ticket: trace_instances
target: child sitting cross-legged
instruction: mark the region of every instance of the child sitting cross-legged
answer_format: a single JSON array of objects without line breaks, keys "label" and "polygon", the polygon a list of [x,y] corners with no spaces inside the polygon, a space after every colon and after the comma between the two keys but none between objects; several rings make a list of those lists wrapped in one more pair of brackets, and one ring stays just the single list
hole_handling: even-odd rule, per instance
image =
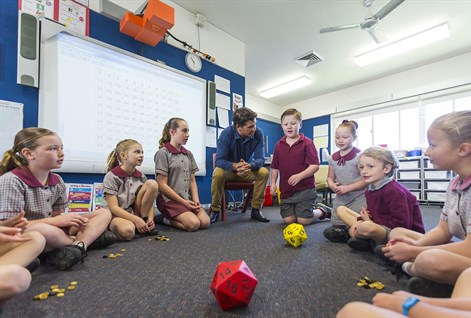
[{"label": "child sitting cross-legged", "polygon": [[424,226],[422,220],[421,212],[416,197],[407,189],[402,185],[393,179],[394,170],[398,168],[398,162],[394,155],[390,150],[380,147],[370,147],[361,153],[359,160],[359,168],[362,178],[369,185],[365,193],[367,207],[361,209],[358,213],[344,206],[338,208],[337,213],[340,219],[350,227],[349,232],[350,238],[346,243],[352,248],[358,250],[369,250],[373,248],[378,244],[386,244],[389,232],[396,227],[404,227],[424,234]]}]

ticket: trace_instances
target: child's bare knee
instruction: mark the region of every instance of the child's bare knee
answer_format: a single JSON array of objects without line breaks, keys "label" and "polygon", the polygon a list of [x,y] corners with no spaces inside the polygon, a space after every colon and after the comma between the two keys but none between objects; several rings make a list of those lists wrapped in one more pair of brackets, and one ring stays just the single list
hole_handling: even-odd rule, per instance
[{"label": "child's bare knee", "polygon": [[432,249],[421,252],[417,257],[414,262],[414,268],[419,276],[426,275],[434,276],[439,275],[448,271],[450,267],[450,263],[444,260],[444,251],[439,249]]},{"label": "child's bare knee", "polygon": [[119,240],[124,241],[129,241],[133,239],[135,235],[135,230],[132,226],[119,228],[116,234]]},{"label": "child's bare knee", "polygon": [[197,219],[190,219],[185,221],[184,226],[186,230],[191,232],[196,231],[200,228],[200,221]]},{"label": "child's bare knee", "polygon": [[157,192],[158,190],[158,184],[156,180],[154,180],[150,179],[146,181],[145,184],[148,189],[149,190],[153,192]]}]

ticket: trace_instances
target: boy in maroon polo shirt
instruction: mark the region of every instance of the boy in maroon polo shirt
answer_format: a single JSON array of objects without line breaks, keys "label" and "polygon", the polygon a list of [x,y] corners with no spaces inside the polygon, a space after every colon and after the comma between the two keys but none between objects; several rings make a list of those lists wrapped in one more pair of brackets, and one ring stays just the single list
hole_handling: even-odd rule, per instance
[{"label": "boy in maroon polo shirt", "polygon": [[280,213],[285,224],[297,223],[305,225],[310,224],[319,219],[330,218],[330,208],[321,204],[316,204],[317,193],[315,187],[314,173],[319,169],[319,161],[316,148],[312,140],[306,137],[299,131],[302,126],[302,117],[300,112],[293,108],[285,111],[281,117],[281,126],[285,135],[279,140],[275,146],[272,162],[270,167],[271,185],[271,194],[275,195],[277,191],[277,182],[278,176],[280,177],[279,184],[281,194]]}]

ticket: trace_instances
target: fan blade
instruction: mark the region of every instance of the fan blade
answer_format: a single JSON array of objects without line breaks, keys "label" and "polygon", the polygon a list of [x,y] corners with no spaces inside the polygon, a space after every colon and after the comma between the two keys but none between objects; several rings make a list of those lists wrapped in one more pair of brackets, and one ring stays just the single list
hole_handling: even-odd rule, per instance
[{"label": "fan blade", "polygon": [[406,0],[392,0],[388,3],[374,15],[378,20],[382,20],[384,17],[390,13],[395,9]]},{"label": "fan blade", "polygon": [[326,33],[329,32],[340,31],[344,30],[360,28],[361,24],[357,23],[359,24],[354,24],[338,26],[323,28],[318,32],[322,33]]},{"label": "fan blade", "polygon": [[377,44],[387,41],[387,39],[382,31],[376,26],[373,27],[365,29],[376,42]]}]

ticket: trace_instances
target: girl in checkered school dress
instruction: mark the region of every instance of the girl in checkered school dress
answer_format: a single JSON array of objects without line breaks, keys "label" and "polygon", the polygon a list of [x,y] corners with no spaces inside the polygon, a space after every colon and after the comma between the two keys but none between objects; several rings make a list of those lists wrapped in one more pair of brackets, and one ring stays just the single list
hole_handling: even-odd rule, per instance
[{"label": "girl in checkered school dress", "polygon": [[29,222],[24,232],[39,231],[46,239],[46,244],[44,252],[48,252],[45,259],[60,270],[65,270],[73,266],[85,258],[87,249],[102,248],[114,243],[115,237],[112,233],[106,230],[111,219],[110,210],[104,209],[85,214],[71,213],[63,213],[68,204],[68,197],[65,184],[59,175],[51,172],[51,170],[60,168],[64,159],[64,152],[61,138],[55,133],[47,129],[33,127],[22,130],[16,134],[13,147],[5,153],[0,165],[0,221],[16,216],[23,211]]},{"label": "girl in checkered school dress", "polygon": [[154,180],[147,180],[146,176],[136,169],[142,164],[144,153],[141,144],[133,139],[126,139],[119,142],[109,155],[108,160],[107,173],[104,179],[104,207],[109,208],[113,215],[110,225],[110,230],[117,236],[119,240],[128,241],[132,239],[136,233],[143,235],[157,235],[159,231],[155,228],[154,219],[154,204],[158,191],[158,183]]},{"label": "girl in checkered school dress", "polygon": [[208,215],[201,206],[199,198],[195,175],[198,170],[195,160],[192,153],[184,147],[190,137],[188,123],[184,120],[180,118],[171,118],[166,124],[163,130],[162,137],[159,142],[160,148],[155,155],[156,178],[159,185],[160,194],[157,199],[158,208],[161,213],[158,223],[170,225],[185,231],[195,231],[208,228],[210,221]]}]

